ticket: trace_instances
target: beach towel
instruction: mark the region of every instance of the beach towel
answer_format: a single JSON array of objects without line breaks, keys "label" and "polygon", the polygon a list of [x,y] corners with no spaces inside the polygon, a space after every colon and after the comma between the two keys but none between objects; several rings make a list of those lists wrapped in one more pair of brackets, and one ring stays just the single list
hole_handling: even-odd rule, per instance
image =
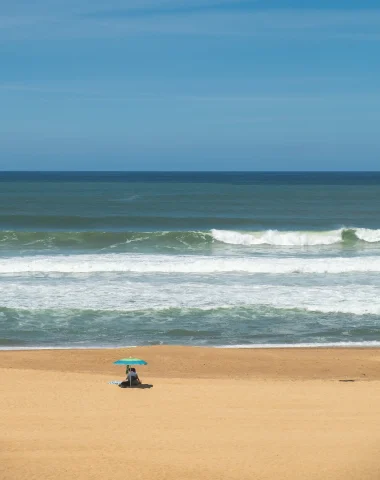
[{"label": "beach towel", "polygon": [[121,383],[121,381],[113,380],[111,381],[109,381],[108,384],[120,385]]}]

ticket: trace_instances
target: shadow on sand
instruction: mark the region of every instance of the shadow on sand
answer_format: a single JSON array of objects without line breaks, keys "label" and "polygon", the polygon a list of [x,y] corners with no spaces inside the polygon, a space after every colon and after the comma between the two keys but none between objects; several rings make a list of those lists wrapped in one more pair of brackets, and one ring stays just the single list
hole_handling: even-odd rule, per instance
[{"label": "shadow on sand", "polygon": [[129,388],[136,389],[148,389],[153,387],[153,385],[151,384],[144,384],[134,385],[130,386],[127,382],[123,382],[118,386],[121,388],[126,388],[131,389]]}]

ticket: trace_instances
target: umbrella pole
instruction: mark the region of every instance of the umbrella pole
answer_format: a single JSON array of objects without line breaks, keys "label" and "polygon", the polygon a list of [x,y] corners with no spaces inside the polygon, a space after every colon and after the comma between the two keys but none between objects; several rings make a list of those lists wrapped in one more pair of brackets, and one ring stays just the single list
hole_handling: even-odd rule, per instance
[{"label": "umbrella pole", "polygon": [[[127,377],[127,384],[129,380],[130,382],[130,378],[128,378],[128,376],[130,371],[130,367],[128,364],[126,369]],[[131,386],[131,381],[130,383],[130,388]]]}]

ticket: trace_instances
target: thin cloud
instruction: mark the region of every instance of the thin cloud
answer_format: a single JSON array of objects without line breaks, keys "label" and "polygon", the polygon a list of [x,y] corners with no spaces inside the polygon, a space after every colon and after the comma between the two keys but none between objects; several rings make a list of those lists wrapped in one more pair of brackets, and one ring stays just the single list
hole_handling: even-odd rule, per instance
[{"label": "thin cloud", "polygon": [[[167,13],[157,12],[146,17],[140,16],[117,16],[110,18],[89,18],[77,13],[70,13],[70,8],[62,10],[62,14],[49,16],[47,11],[39,17],[35,15],[11,16],[0,17],[0,35],[16,39],[29,38],[101,38],[124,37],[142,35],[181,35],[204,36],[270,36],[275,38],[285,36],[325,36],[330,38],[349,36],[377,40],[380,27],[380,9],[346,10],[319,10],[315,9],[279,10],[224,11],[220,10],[188,13]],[[168,1],[160,5],[172,3]]]},{"label": "thin cloud", "polygon": [[303,95],[275,95],[271,96],[258,94],[252,95],[199,95],[177,94],[140,93],[135,95],[125,96],[121,95],[115,96],[104,95],[103,93],[98,91],[72,89],[58,88],[42,85],[32,85],[16,83],[5,83],[0,85],[0,91],[26,92],[33,94],[43,94],[52,95],[56,94],[74,97],[80,97],[84,99],[104,101],[183,101],[216,102],[235,102],[239,101],[243,102],[252,101],[289,101],[297,98],[308,98]]},{"label": "thin cloud", "polygon": [[163,14],[141,18],[116,18],[104,20],[86,20],[70,28],[72,34],[76,33],[92,36],[121,36],[154,34],[171,35],[216,36],[271,36],[275,37],[286,35],[322,35],[333,36],[341,34],[366,34],[377,33],[380,27],[380,8],[379,10],[347,11],[287,10],[244,12],[214,12],[168,15]]},{"label": "thin cloud", "polygon": [[29,15],[56,15],[63,14],[67,15],[84,14],[100,14],[103,12],[106,14],[117,13],[122,11],[129,12],[143,11],[146,10],[150,11],[154,9],[157,13],[166,11],[172,9],[178,10],[192,8],[216,8],[220,6],[229,6],[233,7],[246,4],[246,0],[111,0],[107,3],[102,0],[38,0],[31,2],[28,0],[20,0],[16,3],[9,0],[6,2],[2,2],[1,14],[6,16],[11,15],[15,17]]},{"label": "thin cloud", "polygon": [[[86,18],[99,18],[101,19],[131,17],[141,17],[145,18],[158,15],[172,15],[203,12],[216,11],[220,9],[224,10],[235,9],[240,7],[244,9],[247,5],[246,0],[221,0],[207,1],[197,0],[181,1],[166,0],[168,1],[149,2],[141,3],[134,5],[124,5],[120,8],[112,7],[95,9],[90,12],[83,15]],[[251,7],[260,0],[252,0],[248,3]]]},{"label": "thin cloud", "polygon": [[296,101],[309,102],[320,102],[324,100],[329,101],[333,98],[336,100],[342,99],[344,101],[355,98],[365,100],[380,100],[380,93],[376,92],[340,93],[326,93],[320,94],[298,93],[260,94],[260,92],[249,94],[238,95],[226,93],[217,95],[204,93],[204,95],[184,94],[159,94],[151,92],[144,92],[133,95],[106,95],[100,91],[83,90],[75,89],[56,88],[43,85],[33,85],[14,83],[4,83],[0,85],[0,91],[24,92],[38,95],[42,94],[51,95],[59,94],[60,97],[80,98],[84,100],[96,101],[123,102],[139,102],[143,101],[154,102],[182,101],[187,102],[225,102],[230,103],[239,102],[272,103],[283,102],[292,102]]}]

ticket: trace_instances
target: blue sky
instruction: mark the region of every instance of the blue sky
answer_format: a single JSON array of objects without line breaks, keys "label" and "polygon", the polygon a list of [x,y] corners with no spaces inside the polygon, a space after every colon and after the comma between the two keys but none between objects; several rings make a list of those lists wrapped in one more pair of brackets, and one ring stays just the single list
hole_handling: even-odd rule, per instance
[{"label": "blue sky", "polygon": [[107,0],[2,0],[0,14],[0,169],[9,170],[292,170],[380,170],[380,1],[326,0]]}]

